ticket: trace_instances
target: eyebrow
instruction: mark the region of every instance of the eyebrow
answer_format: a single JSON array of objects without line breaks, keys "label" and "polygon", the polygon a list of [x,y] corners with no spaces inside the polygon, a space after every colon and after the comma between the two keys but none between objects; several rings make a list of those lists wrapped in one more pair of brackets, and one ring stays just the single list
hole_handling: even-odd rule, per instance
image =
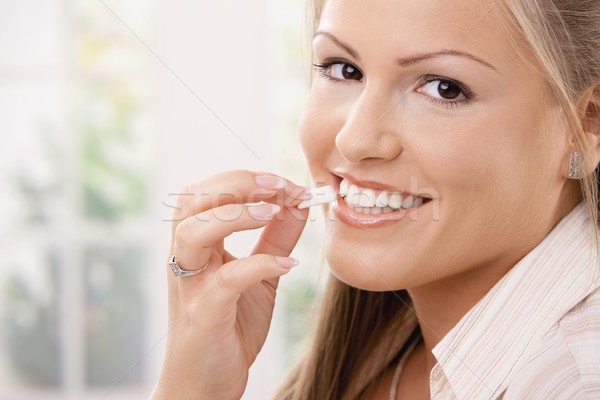
[{"label": "eyebrow", "polygon": [[326,36],[332,41],[339,47],[344,50],[359,61],[360,61],[360,57],[359,57],[357,52],[351,47],[338,39],[332,34],[330,32],[322,31],[317,31],[313,36],[313,41],[316,37],[321,36]]},{"label": "eyebrow", "polygon": [[[497,72],[498,71],[493,65],[478,57],[464,51],[449,49],[445,49],[443,50],[420,54],[414,56],[396,59],[396,64],[404,68],[422,61],[433,58],[447,55],[467,58],[476,61]],[[357,52],[352,47],[336,38],[334,35],[329,32],[323,31],[318,31],[313,35],[313,40],[318,36],[326,36],[335,44],[360,62],[360,58]]]}]

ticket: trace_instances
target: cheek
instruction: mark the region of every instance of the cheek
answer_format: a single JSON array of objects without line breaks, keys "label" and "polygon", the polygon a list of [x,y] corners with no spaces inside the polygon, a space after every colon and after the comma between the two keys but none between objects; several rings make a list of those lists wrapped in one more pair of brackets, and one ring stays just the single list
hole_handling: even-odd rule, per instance
[{"label": "cheek", "polygon": [[[541,125],[541,112],[527,104],[515,101],[486,108],[479,117],[475,112],[442,127],[438,122],[424,120],[420,128],[424,132],[436,132],[424,135],[423,148],[432,149],[423,154],[421,167],[430,182],[439,189],[441,200],[440,218],[454,231],[451,236],[459,243],[468,243],[475,238],[481,243],[494,243],[498,246],[497,238],[505,236],[508,242],[515,240],[521,232],[527,232],[531,229],[527,222],[550,202],[553,197],[550,173],[556,175],[560,166],[549,160],[553,158],[548,132]],[[439,237],[444,242],[454,242],[446,238]],[[519,108],[528,112],[518,112]],[[505,232],[515,232],[509,236]],[[487,250],[493,252],[493,246]]]},{"label": "cheek", "polygon": [[498,132],[490,131],[489,126],[489,120],[482,120],[473,119],[471,115],[454,121],[441,123],[434,118],[427,118],[419,119],[410,130],[417,133],[414,137],[419,137],[418,141],[407,142],[405,146],[407,153],[411,151],[415,154],[413,158],[418,165],[418,170],[422,172],[425,179],[437,189],[442,197],[459,196],[465,203],[473,201],[485,192],[496,192],[495,185],[503,182],[503,176],[501,172],[514,156],[511,153],[511,144],[506,140],[504,135]]},{"label": "cheek", "polygon": [[[482,108],[481,113],[470,111],[463,116],[457,116],[453,120],[440,123],[440,118],[423,118],[415,119],[411,131],[418,132],[419,142],[414,144],[419,153],[419,167],[426,174],[426,178],[438,186],[440,191],[460,196],[464,201],[481,201],[484,196],[491,201],[501,199],[503,194],[514,193],[515,185],[525,184],[533,178],[530,170],[539,164],[540,148],[539,142],[540,132],[539,119],[534,109],[531,114],[515,112],[519,105],[513,104]],[[522,105],[524,110],[532,107]],[[507,115],[515,116],[508,120]]]}]

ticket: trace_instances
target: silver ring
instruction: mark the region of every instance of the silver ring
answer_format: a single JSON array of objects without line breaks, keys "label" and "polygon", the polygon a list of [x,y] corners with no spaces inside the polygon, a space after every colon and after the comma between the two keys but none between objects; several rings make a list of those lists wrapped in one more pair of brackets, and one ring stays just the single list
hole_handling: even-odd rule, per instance
[{"label": "silver ring", "polygon": [[195,270],[186,270],[181,267],[176,260],[174,255],[173,255],[169,263],[168,263],[174,275],[174,276],[179,277],[192,276],[197,274],[203,271],[208,267],[209,263],[208,261],[204,266],[199,269]]}]

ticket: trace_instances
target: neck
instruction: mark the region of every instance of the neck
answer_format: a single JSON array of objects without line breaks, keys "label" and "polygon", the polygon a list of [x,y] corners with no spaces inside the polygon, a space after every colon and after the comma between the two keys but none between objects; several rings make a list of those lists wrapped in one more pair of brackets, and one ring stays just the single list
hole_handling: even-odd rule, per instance
[{"label": "neck", "polygon": [[423,339],[424,349],[423,354],[426,360],[426,370],[428,375],[437,362],[431,351],[474,305],[493,287],[518,259],[514,262],[509,263],[503,268],[476,268],[460,276],[408,290],[418,319]]}]

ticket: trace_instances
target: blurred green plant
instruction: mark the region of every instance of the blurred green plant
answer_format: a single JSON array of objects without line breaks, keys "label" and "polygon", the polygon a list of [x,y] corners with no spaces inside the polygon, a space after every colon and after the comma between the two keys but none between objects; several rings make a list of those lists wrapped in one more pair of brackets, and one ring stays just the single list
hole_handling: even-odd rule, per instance
[{"label": "blurred green plant", "polygon": [[140,167],[127,158],[128,153],[133,160],[137,146],[132,134],[139,112],[139,106],[126,85],[120,85],[115,82],[99,82],[89,81],[85,87],[83,104],[77,124],[78,128],[82,135],[82,172],[85,212],[87,217],[112,223],[127,217],[139,216],[145,211],[146,187],[146,177]]},{"label": "blurred green plant", "polygon": [[27,225],[37,225],[49,223],[56,211],[54,207],[64,193],[65,185],[65,171],[64,154],[56,140],[58,132],[49,125],[44,124],[39,127],[37,138],[39,142],[39,153],[33,155],[18,166],[12,176],[11,182],[14,192],[21,197],[22,215],[18,217],[17,223],[23,223]]},{"label": "blurred green plant", "polygon": [[[84,288],[87,310],[84,326],[77,327],[86,338],[87,384],[94,386],[112,384],[140,357],[143,334],[143,301],[142,284],[138,276],[142,255],[143,243],[120,245],[110,248],[83,236],[63,249],[64,243],[56,244],[51,236],[67,218],[70,225],[86,231],[87,227],[117,225],[141,217],[146,210],[148,161],[143,156],[143,146],[148,140],[141,132],[143,76],[139,72],[139,45],[128,31],[114,31],[111,24],[102,22],[102,15],[111,23],[115,18],[99,3],[74,3],[72,52],[73,58],[73,91],[66,94],[73,97],[73,108],[69,109],[72,132],[58,131],[50,126],[40,126],[34,147],[40,153],[31,156],[15,169],[12,175],[12,186],[21,206],[16,220],[22,235],[32,234],[32,251],[48,253],[36,266],[42,275],[48,272],[49,281],[44,283],[48,293],[40,298],[33,284],[17,272],[31,265],[1,265],[8,271],[3,277],[3,299],[0,317],[0,332],[7,351],[8,362],[15,374],[29,386],[60,386],[61,374],[60,301],[65,289],[58,286],[65,267],[58,255],[67,250],[81,255],[81,265],[69,266],[83,269],[85,281],[69,281],[68,285],[78,285]],[[139,383],[142,377],[139,369],[130,374],[123,382]],[[102,274],[97,271],[107,269],[113,278],[103,287]],[[99,266],[100,260],[110,267]]]},{"label": "blurred green plant", "polygon": [[85,253],[85,264],[84,273],[86,300],[86,379],[89,386],[109,386],[117,382],[121,384],[141,384],[143,377],[143,369],[137,368],[130,370],[143,357],[145,324],[144,302],[142,294],[142,282],[139,278],[140,265],[144,265],[143,248],[107,248],[93,245]]},{"label": "blurred green plant", "polygon": [[26,384],[32,386],[58,386],[60,379],[60,350],[58,301],[56,297],[58,291],[58,261],[51,251],[47,257],[49,266],[50,288],[50,296],[42,297],[36,294],[22,277],[15,274],[9,276],[3,285],[4,309],[2,316],[2,337],[7,349],[9,359],[17,376]]},{"label": "blurred green plant", "polygon": [[310,318],[316,315],[314,311],[321,300],[314,287],[307,285],[289,286],[282,292],[283,296],[285,325],[284,325],[286,342],[286,348],[291,349],[286,354],[286,358],[285,362],[288,369],[295,363],[305,348],[307,341],[310,337],[316,325],[316,321]]}]

